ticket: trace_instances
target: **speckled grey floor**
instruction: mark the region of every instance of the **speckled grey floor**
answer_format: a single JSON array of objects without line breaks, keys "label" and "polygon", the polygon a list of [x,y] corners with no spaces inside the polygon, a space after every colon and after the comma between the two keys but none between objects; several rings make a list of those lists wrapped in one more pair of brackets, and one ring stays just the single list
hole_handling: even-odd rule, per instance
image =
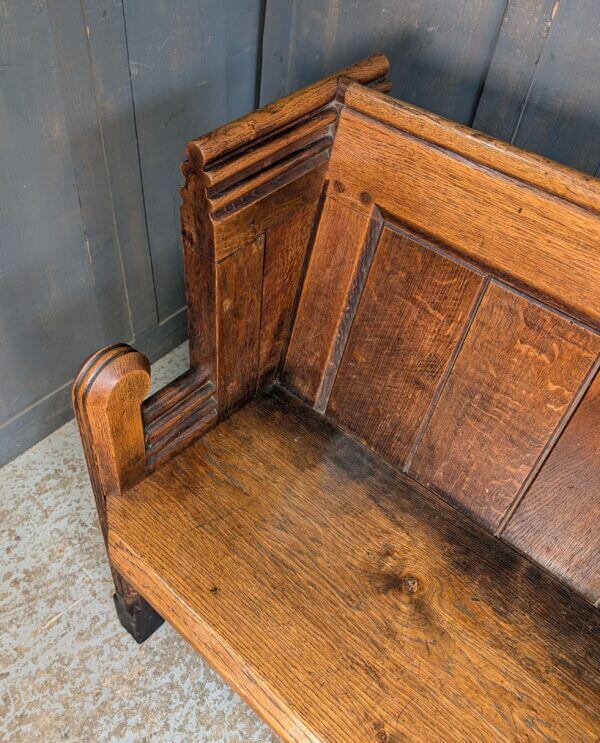
[{"label": "speckled grey floor", "polygon": [[[53,743],[57,741],[130,742],[156,741],[253,742],[277,741],[275,736],[170,627],[165,625],[140,647],[119,626],[111,599],[113,589],[75,423],[71,421],[0,471],[0,741]],[[153,385],[158,388],[187,368],[187,347],[183,345],[153,365]]]}]

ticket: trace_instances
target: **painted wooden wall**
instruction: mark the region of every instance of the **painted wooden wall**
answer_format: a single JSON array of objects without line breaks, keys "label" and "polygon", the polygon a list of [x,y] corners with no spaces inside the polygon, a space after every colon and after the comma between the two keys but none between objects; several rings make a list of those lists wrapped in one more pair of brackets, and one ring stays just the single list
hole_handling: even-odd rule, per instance
[{"label": "painted wooden wall", "polygon": [[178,167],[186,141],[360,57],[379,51],[390,56],[394,95],[600,177],[600,1],[594,0],[194,0],[0,0],[0,465],[14,456],[70,417],[69,386],[79,363],[89,352],[112,341],[128,341],[155,359],[186,337],[178,211],[181,179]]},{"label": "painted wooden wall", "polygon": [[262,12],[259,0],[0,0],[0,465],[70,418],[70,383],[82,359],[99,346],[126,340],[155,359],[184,339],[186,334],[178,211],[181,161],[186,141],[256,107]]}]

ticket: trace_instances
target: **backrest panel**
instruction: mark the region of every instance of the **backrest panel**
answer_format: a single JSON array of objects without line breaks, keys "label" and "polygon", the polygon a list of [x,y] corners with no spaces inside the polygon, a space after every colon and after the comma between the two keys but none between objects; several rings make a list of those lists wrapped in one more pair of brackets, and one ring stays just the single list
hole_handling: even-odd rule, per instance
[{"label": "backrest panel", "polygon": [[[498,170],[493,169],[492,140],[481,140],[455,126],[351,85],[347,95],[362,96],[361,105],[379,118],[343,107],[328,167],[327,193],[317,226],[285,363],[283,383],[398,467],[468,513],[489,530],[515,543],[595,602],[599,597],[592,578],[600,569],[600,535],[589,528],[588,512],[600,509],[600,487],[580,494],[586,506],[564,512],[571,480],[577,476],[570,463],[574,437],[593,425],[588,391],[600,365],[600,221],[598,187],[574,173],[511,148],[499,148]],[[595,562],[595,571],[574,558],[573,546],[583,542]],[[557,545],[550,556],[543,538],[546,517]],[[578,464],[586,482],[595,482],[588,464]],[[409,131],[403,131],[394,117],[399,109]],[[414,136],[422,130],[428,139]],[[552,483],[550,496],[544,483]]]},{"label": "backrest panel", "polygon": [[600,254],[600,219],[590,211],[498,173],[355,112],[344,109],[341,114],[328,172],[329,178],[338,185],[337,200],[366,211],[371,201],[402,224],[475,261],[498,276],[565,311],[600,327]]},{"label": "backrest panel", "polygon": [[586,378],[600,350],[600,338],[581,326],[495,282],[491,282],[487,288],[408,471],[415,478],[457,503],[493,531],[497,530],[551,436],[575,400],[576,393]]},{"label": "backrest panel", "polygon": [[314,239],[314,244],[290,340],[283,375],[283,382],[296,394],[319,410],[325,409],[357,304],[370,264],[381,226],[381,218],[377,210],[361,212],[325,197]]},{"label": "backrest panel", "polygon": [[263,268],[259,357],[258,364],[258,387],[262,388],[272,383],[277,378],[282,351],[288,339],[297,292],[304,267],[306,250],[319,204],[317,200],[290,215],[287,219],[266,228]]},{"label": "backrest panel", "polygon": [[326,411],[334,420],[359,437],[367,437],[373,449],[403,469],[409,461],[427,413],[459,347],[484,284],[483,275],[409,237],[385,226],[351,331]]},{"label": "backrest panel", "polygon": [[600,579],[598,526],[600,522],[600,373],[595,378],[531,487],[517,507],[513,517],[509,520],[503,535],[510,542],[548,568],[564,581],[593,601],[597,601],[600,596]]}]

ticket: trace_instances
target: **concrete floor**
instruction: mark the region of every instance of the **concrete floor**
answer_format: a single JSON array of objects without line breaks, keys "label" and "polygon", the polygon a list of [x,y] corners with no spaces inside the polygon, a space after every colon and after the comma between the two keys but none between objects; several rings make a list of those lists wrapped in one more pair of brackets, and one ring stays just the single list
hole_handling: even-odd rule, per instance
[{"label": "concrete floor", "polygon": [[[0,471],[0,741],[21,742],[89,741],[100,742],[188,741],[261,743],[278,739],[167,624],[139,647],[119,625],[112,602],[113,589],[75,422],[71,421]],[[187,348],[184,344],[153,365],[153,387],[160,387],[187,368]]]}]

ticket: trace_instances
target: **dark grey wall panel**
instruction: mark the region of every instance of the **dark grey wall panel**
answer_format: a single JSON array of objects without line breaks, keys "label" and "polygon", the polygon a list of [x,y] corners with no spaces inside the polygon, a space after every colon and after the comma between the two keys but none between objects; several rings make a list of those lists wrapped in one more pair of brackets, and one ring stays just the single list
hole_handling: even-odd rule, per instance
[{"label": "dark grey wall panel", "polygon": [[179,190],[182,180],[179,170],[185,142],[255,108],[256,70],[260,32],[260,0],[211,0],[205,3],[194,0],[125,0],[124,7],[141,168],[159,317],[163,319],[180,309],[184,303],[179,218]]},{"label": "dark grey wall panel", "polygon": [[559,5],[558,0],[521,0],[509,3],[500,30],[488,73],[472,126],[495,137],[511,141],[524,108],[544,45],[547,39]]},{"label": "dark grey wall panel", "polygon": [[101,132],[113,210],[115,231],[122,257],[134,335],[151,330],[158,323],[139,164],[136,132],[122,3],[117,0],[82,0],[99,126]]},{"label": "dark grey wall panel", "polygon": [[555,18],[549,38],[543,50],[525,107],[513,139],[515,144],[591,174],[595,174],[600,162],[600,0],[562,0]]},{"label": "dark grey wall panel", "polygon": [[[0,140],[0,217],[1,231],[0,300],[0,426],[66,383],[84,356],[96,346],[128,332],[129,324],[118,258],[102,213],[102,177],[98,183],[100,209],[82,209],[80,200],[92,187],[90,169],[98,165],[98,150],[94,145],[88,153],[81,143],[96,123],[84,101],[76,101],[87,84],[61,46],[57,55],[54,43],[51,9],[44,4],[14,0],[4,3],[0,67],[2,136]],[[63,101],[63,83],[69,88],[69,102]]]},{"label": "dark grey wall panel", "polygon": [[458,121],[469,123],[480,94],[506,5],[506,0],[455,0],[444,2],[437,0],[371,0],[359,3],[352,0],[268,0],[265,20],[261,98],[262,105],[361,57],[377,52],[388,54],[391,64],[389,77],[393,84],[393,95]]},{"label": "dark grey wall panel", "polygon": [[120,0],[6,0],[0,11],[0,190],[0,466],[70,417],[69,385],[82,359],[98,347],[117,340],[130,342],[154,359],[184,339],[186,331],[181,282],[181,250],[178,221],[180,165],[187,140],[247,111],[255,106],[261,0],[130,1],[124,9]]}]

